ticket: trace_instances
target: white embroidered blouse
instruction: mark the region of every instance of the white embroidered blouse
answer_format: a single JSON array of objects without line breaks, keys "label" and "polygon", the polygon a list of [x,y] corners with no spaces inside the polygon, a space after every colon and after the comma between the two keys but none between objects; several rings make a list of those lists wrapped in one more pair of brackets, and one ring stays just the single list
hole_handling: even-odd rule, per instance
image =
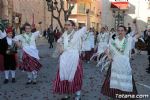
[{"label": "white embroidered blouse", "polygon": [[75,73],[77,69],[77,66],[79,62],[79,52],[81,49],[81,38],[87,31],[86,27],[83,27],[83,28],[77,31],[71,31],[73,32],[69,34],[68,35],[66,31],[62,36],[57,42],[62,44],[64,49],[63,53],[60,55],[59,72],[60,78],[61,80],[65,80],[72,81],[74,77]]},{"label": "white embroidered blouse", "polygon": [[37,32],[26,34],[26,33],[19,35],[15,36],[14,40],[17,41],[21,41],[22,43],[22,47],[25,52],[31,56],[35,58],[39,59],[37,47],[36,49],[36,43],[35,42],[36,38],[40,36],[40,31],[35,31]]}]

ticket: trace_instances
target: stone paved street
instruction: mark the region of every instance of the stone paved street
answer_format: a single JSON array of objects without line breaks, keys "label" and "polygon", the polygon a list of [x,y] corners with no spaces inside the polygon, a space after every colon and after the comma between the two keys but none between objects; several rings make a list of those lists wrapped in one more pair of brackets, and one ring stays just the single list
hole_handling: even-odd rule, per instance
[{"label": "stone paved street", "polygon": [[[4,77],[3,73],[0,73],[0,100],[61,100],[59,99],[63,96],[60,95],[57,95],[52,93],[52,81],[55,77],[57,69],[58,59],[56,59],[52,58],[52,54],[54,50],[55,49],[50,49],[48,48],[49,46],[47,42],[44,38],[40,38],[37,42],[38,42],[38,48],[40,53],[40,57],[41,57],[40,61],[44,67],[40,70],[38,78],[38,83],[35,85],[26,85],[27,77],[26,73],[19,70],[17,70],[16,74],[16,78],[17,82],[15,83],[14,83],[8,82],[10,83],[4,85],[3,83]],[[104,77],[104,73],[100,73],[100,67],[95,67],[95,64],[91,62],[89,63],[84,63],[83,69],[84,67],[84,75],[82,93],[82,100],[99,100],[100,97],[101,99],[102,100],[108,100],[108,98],[100,94],[100,91]],[[145,52],[141,52],[143,53],[140,56],[139,54],[134,56],[134,60],[132,62],[133,72],[136,83],[137,89],[139,94],[145,94],[149,95],[149,98],[140,100],[150,100],[150,74],[145,73],[145,69],[148,65],[147,56]],[[140,84],[149,85],[149,88],[148,86],[138,85]],[[72,100],[73,100],[73,98],[69,99]]]}]

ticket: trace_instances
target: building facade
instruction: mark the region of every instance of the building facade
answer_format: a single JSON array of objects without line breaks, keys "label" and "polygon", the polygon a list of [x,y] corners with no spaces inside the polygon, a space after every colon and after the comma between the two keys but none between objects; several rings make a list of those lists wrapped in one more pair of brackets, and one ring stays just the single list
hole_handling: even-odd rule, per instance
[{"label": "building facade", "polygon": [[25,23],[26,22],[28,22],[33,25],[33,23],[36,27],[40,21],[41,23],[42,21],[42,28],[44,29],[48,27],[51,23],[51,14],[48,10],[47,4],[46,0],[0,0],[0,18],[4,19],[8,19],[10,23],[14,23],[14,21],[15,17],[19,17],[21,21],[21,25]]},{"label": "building facade", "polygon": [[51,23],[51,13],[48,11],[47,4],[46,0],[13,0],[13,10],[14,14],[18,14],[21,15],[21,23],[24,24],[25,22],[29,22],[31,25],[36,26],[37,26],[39,22],[42,22],[42,25],[43,29],[48,27]]},{"label": "building facade", "polygon": [[133,19],[137,18],[135,19],[139,20],[137,22],[140,27],[140,31],[146,30],[145,29],[148,24],[150,24],[150,0],[101,0],[101,6],[103,7],[101,7],[102,25],[103,26],[107,25],[110,28],[115,28],[119,25],[123,25],[127,26],[129,24],[127,23],[132,23]]},{"label": "building facade", "polygon": [[[26,22],[28,22],[34,26],[37,26],[39,22],[42,22],[42,26],[43,30],[48,27],[49,27],[49,25],[53,24],[53,28],[54,30],[57,25],[59,29],[59,24],[53,17],[52,19],[52,15],[51,11],[48,11],[48,8],[46,0],[0,0],[0,11],[3,13],[0,13],[0,17],[5,19],[9,19],[9,22],[12,23],[16,23],[15,26],[22,25]],[[100,5],[99,0],[72,0],[70,1],[75,1],[75,6],[72,11],[71,16],[68,18],[74,20],[79,26],[85,24],[86,24],[86,9],[90,9],[90,17],[91,27],[94,27],[98,30],[101,24],[100,23],[100,17],[101,19],[100,12]],[[63,24],[65,23],[64,20],[63,12],[62,11],[62,15],[60,18]],[[53,14],[57,16],[58,14],[56,10],[54,10]],[[60,6],[60,0],[55,0],[58,2],[58,6]],[[68,10],[67,5],[65,5],[65,9]],[[20,21],[19,23],[18,21],[18,17]],[[66,1],[68,0],[63,0]]]},{"label": "building facade", "polygon": [[97,30],[101,29],[100,28],[100,24],[101,26],[100,21],[101,16],[100,13],[100,4],[99,0],[76,0],[75,6],[73,10],[72,9],[72,13],[70,17],[68,18],[75,21],[79,27],[86,24],[86,19],[87,21],[86,16],[86,10],[88,9],[90,10],[89,14],[90,12],[90,19],[91,27],[93,27]]},{"label": "building facade", "polygon": [[[0,12],[0,18],[5,19],[10,19],[10,21],[12,21],[13,7],[13,0],[0,0],[0,10],[1,14]],[[9,5],[9,6],[8,7],[8,5]]]}]

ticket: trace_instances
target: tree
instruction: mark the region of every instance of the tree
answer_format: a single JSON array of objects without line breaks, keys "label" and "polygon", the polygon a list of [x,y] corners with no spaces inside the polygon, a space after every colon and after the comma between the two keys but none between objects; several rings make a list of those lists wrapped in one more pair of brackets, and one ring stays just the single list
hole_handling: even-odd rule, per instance
[{"label": "tree", "polygon": [[[58,23],[59,24],[62,31],[64,31],[64,24],[63,26],[62,22],[60,18],[62,16],[62,12],[64,16],[64,21],[67,21],[69,17],[70,16],[75,4],[73,1],[74,0],[68,0],[66,1],[68,6],[68,8],[66,11],[64,5],[64,0],[45,0],[48,2],[52,2],[51,5],[47,5],[50,6],[51,10],[48,10],[52,12],[52,18],[56,19]],[[53,11],[57,12],[57,15],[54,14]]]}]

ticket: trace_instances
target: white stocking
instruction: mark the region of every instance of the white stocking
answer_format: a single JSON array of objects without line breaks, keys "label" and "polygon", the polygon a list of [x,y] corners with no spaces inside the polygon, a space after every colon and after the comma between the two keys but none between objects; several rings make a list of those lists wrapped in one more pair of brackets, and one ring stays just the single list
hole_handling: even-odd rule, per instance
[{"label": "white stocking", "polygon": [[5,79],[8,79],[9,77],[9,71],[7,70],[8,71],[4,71],[5,75]]},{"label": "white stocking", "polygon": [[12,79],[13,78],[15,78],[15,70],[11,70]]}]

